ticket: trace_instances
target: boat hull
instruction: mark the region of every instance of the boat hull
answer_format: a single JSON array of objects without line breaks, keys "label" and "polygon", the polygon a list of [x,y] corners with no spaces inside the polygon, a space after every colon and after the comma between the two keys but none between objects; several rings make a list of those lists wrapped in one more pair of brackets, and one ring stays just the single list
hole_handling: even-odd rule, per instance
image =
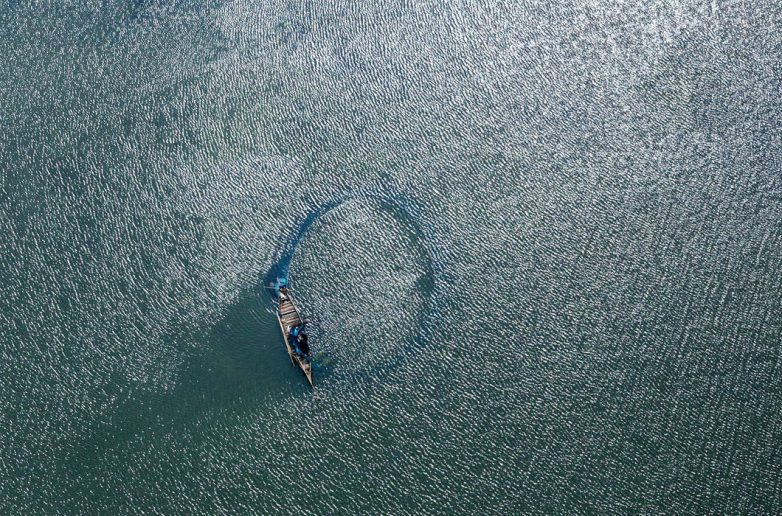
[{"label": "boat hull", "polygon": [[277,303],[276,316],[289,357],[293,365],[301,369],[311,387],[314,387],[312,376],[312,366],[309,357],[298,354],[290,343],[291,335],[291,329],[304,324],[303,320],[288,291],[283,292],[277,288]]}]

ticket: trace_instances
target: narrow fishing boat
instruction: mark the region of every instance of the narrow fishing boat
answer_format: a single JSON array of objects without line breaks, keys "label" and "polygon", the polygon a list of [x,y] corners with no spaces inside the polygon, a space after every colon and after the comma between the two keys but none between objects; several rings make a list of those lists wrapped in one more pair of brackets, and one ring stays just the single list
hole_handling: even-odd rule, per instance
[{"label": "narrow fishing boat", "polygon": [[287,287],[287,280],[279,278],[275,287],[276,297],[276,314],[289,356],[294,366],[298,366],[303,372],[311,387],[314,387],[312,377],[312,360],[308,343],[308,337],[304,328],[306,322],[302,318]]}]

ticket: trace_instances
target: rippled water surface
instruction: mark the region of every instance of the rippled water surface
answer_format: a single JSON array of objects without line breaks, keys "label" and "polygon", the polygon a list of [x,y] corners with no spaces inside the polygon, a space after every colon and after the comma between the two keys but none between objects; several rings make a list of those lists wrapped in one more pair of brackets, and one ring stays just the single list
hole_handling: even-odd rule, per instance
[{"label": "rippled water surface", "polygon": [[[0,512],[5,513],[473,513],[566,512],[779,513],[782,509],[782,11],[778,2],[472,2],[294,2],[244,0],[223,2],[6,2],[0,5],[0,436]],[[264,284],[283,258],[311,328],[317,396],[289,364]]]}]

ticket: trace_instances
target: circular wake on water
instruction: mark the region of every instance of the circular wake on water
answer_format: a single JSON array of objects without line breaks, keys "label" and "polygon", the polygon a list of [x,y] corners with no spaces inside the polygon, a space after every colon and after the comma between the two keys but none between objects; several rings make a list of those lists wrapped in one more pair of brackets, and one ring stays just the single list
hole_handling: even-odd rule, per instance
[{"label": "circular wake on water", "polygon": [[[370,190],[358,190],[337,197],[310,211],[291,231],[283,244],[275,253],[272,264],[264,278],[263,296],[271,292],[265,287],[274,285],[279,278],[289,279],[292,272],[295,277],[292,287],[295,292],[313,290],[303,284],[308,278],[300,276],[298,257],[318,231],[345,210],[363,211],[364,215],[358,224],[363,232],[374,223],[382,225],[376,233],[388,232],[393,225],[399,226],[392,243],[407,242],[419,259],[416,263],[397,264],[393,271],[386,271],[386,275],[392,273],[400,279],[394,292],[404,294],[395,302],[383,299],[384,293],[368,283],[372,281],[364,267],[358,268],[358,281],[367,280],[368,292],[357,301],[351,296],[328,295],[326,300],[310,302],[316,313],[308,313],[315,338],[313,363],[320,376],[347,375],[350,380],[378,380],[413,356],[431,341],[438,317],[438,286],[442,278],[442,267],[434,237],[421,221],[425,219],[425,210],[413,199],[401,193],[380,193]],[[337,262],[323,265],[331,273],[341,274],[336,291],[348,289],[351,282],[345,282],[348,265]],[[385,255],[379,253],[372,259],[394,260],[389,254],[403,254],[399,249],[385,248]],[[374,278],[387,288],[396,278]],[[365,316],[356,318],[353,310],[357,302]],[[341,336],[328,345],[329,333]],[[355,238],[356,232],[350,231],[341,238]],[[373,243],[375,247],[384,247],[381,241]],[[361,236],[362,240],[371,239],[373,235]],[[319,311],[330,312],[321,318]],[[354,257],[339,255],[349,261]],[[339,304],[344,306],[334,307],[329,304]]]}]

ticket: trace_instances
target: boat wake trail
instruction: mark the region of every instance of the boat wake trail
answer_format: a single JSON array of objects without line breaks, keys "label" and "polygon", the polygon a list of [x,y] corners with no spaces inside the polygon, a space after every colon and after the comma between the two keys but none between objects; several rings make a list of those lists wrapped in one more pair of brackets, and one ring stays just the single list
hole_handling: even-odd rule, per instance
[{"label": "boat wake trail", "polygon": [[[309,212],[293,229],[283,245],[278,250],[264,279],[265,286],[274,285],[280,277],[288,279],[290,268],[300,244],[308,235],[314,224],[333,211],[348,203],[366,207],[399,225],[413,246],[417,247],[416,274],[420,276],[410,287],[417,302],[407,302],[402,298],[397,310],[417,313],[375,312],[367,316],[366,309],[360,322],[355,324],[355,306],[323,307],[327,311],[338,313],[330,321],[330,330],[345,335],[347,339],[333,343],[335,349],[322,351],[316,355],[315,365],[327,368],[334,361],[336,370],[350,371],[351,377],[365,372],[368,378],[377,379],[379,374],[392,370],[428,343],[437,319],[438,287],[444,280],[435,237],[423,221],[427,219],[425,208],[409,197],[402,194],[378,193],[374,191],[354,191],[331,200]],[[380,326],[389,321],[406,326],[405,336],[393,331],[380,331]],[[362,299],[364,306],[377,304],[386,307],[382,294],[375,293],[376,299]],[[411,271],[395,269],[394,274],[400,275],[402,283],[410,283]],[[375,353],[377,360],[357,361],[356,357],[368,353]],[[335,355],[342,355],[345,360],[335,359]],[[329,335],[329,330],[324,329],[323,336]],[[397,339],[401,342],[385,342]]]}]

